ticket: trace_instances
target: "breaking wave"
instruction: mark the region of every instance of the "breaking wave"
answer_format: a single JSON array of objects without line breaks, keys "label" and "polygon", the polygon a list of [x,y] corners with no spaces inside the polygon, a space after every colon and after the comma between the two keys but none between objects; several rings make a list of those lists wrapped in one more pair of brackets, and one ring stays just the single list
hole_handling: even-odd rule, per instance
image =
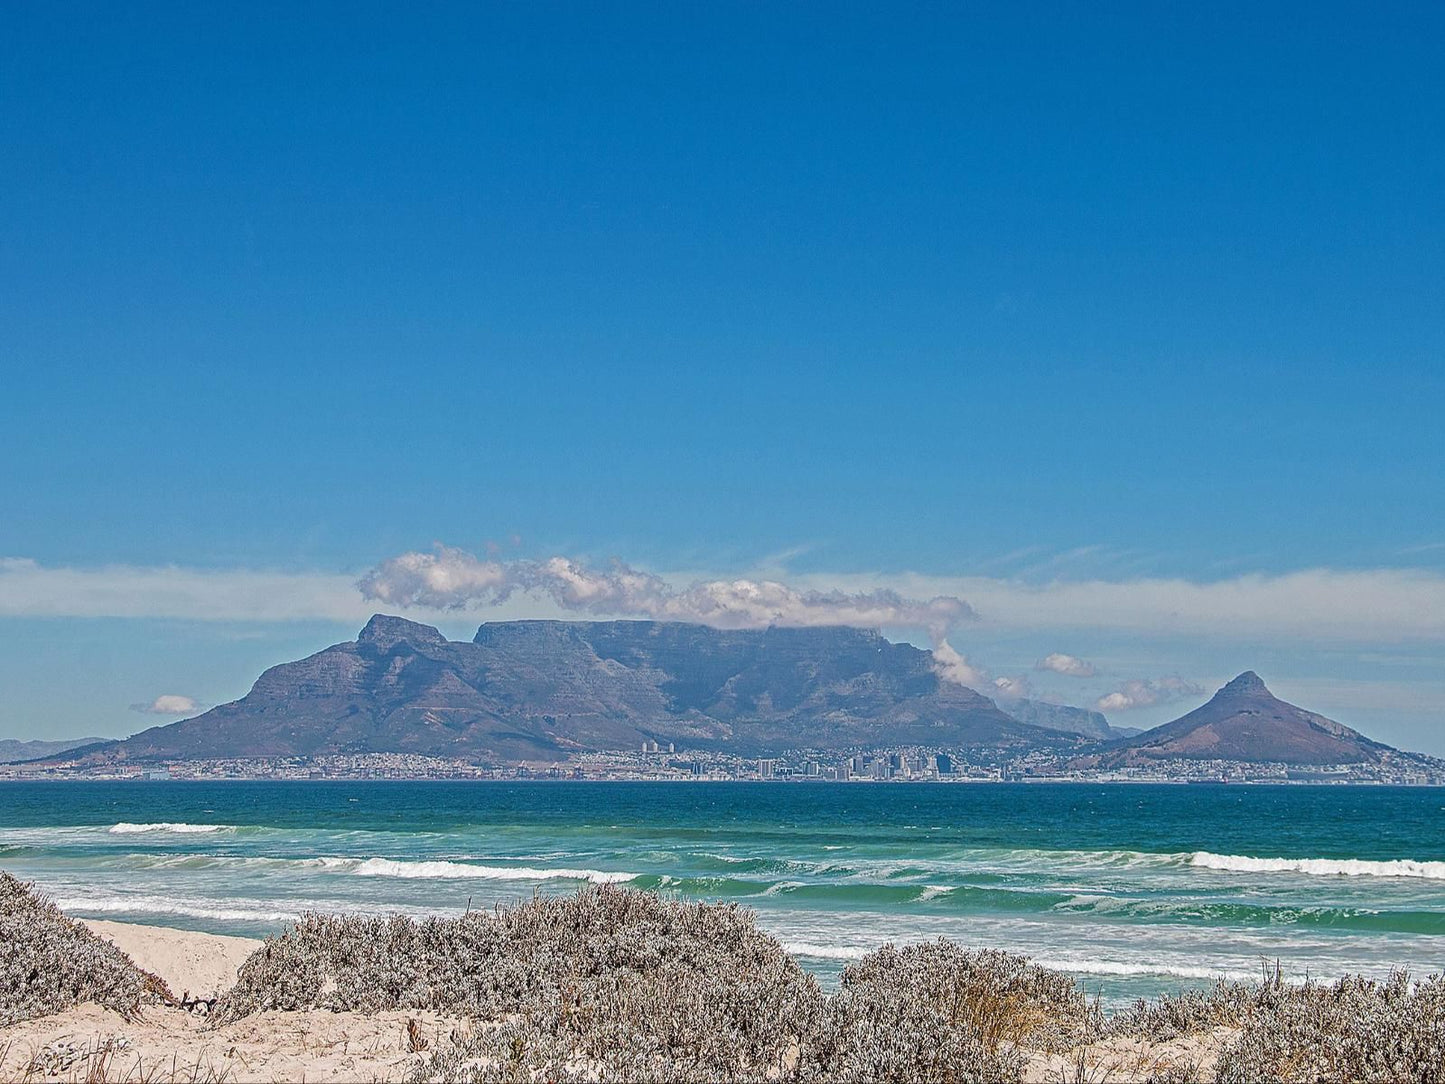
[{"label": "breaking wave", "polygon": [[1189,855],[1189,866],[1240,873],[1295,873],[1316,876],[1376,877],[1445,880],[1445,862],[1437,861],[1394,860],[1376,861],[1358,859],[1288,858],[1264,858],[1234,855],[1222,855],[1201,851]]},{"label": "breaking wave", "polygon": [[204,834],[222,831],[234,830],[234,826],[213,824],[193,824],[180,822],[141,823],[119,822],[108,829],[109,834],[136,834],[158,832],[180,834]]},{"label": "breaking wave", "polygon": [[1201,980],[1225,979],[1236,981],[1258,980],[1261,973],[1202,966],[1137,963],[1092,959],[1062,959],[1037,957],[1030,961],[1035,964],[1053,970],[1079,974],[1121,976],[1167,976],[1179,978]]},{"label": "breaking wave", "polygon": [[517,867],[499,867],[440,860],[407,862],[381,858],[371,858],[361,862],[351,872],[358,876],[389,877],[408,879],[474,879],[519,881],[572,880],[601,884],[629,882],[637,877],[634,873],[585,869]]}]

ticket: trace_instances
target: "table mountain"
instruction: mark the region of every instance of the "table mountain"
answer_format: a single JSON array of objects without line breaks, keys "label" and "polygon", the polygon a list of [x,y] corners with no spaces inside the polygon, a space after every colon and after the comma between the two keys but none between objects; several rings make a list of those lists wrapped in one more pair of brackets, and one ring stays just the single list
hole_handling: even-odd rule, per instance
[{"label": "table mountain", "polygon": [[1257,674],[1248,670],[1225,685],[1204,705],[1171,722],[1152,729],[1132,739],[1111,743],[1098,761],[1100,767],[1121,767],[1168,759],[1208,759],[1317,765],[1355,764],[1379,760],[1383,753],[1396,752],[1390,747],[1374,741],[1344,725],[1276,698]]},{"label": "table mountain", "polygon": [[938,677],[929,651],[887,641],[878,632],[838,627],[727,631],[684,623],[520,621],[482,624],[472,643],[447,641],[436,629],[396,617],[376,615],[356,639],[265,671],[247,696],[191,719],[150,729],[121,742],[86,751],[91,759],[144,761],[382,752],[403,752],[501,762],[555,760],[577,752],[638,749],[644,740],[747,755],[798,748],[839,749],[903,745],[1010,750],[1072,747],[1080,738],[1016,721],[979,693]]}]

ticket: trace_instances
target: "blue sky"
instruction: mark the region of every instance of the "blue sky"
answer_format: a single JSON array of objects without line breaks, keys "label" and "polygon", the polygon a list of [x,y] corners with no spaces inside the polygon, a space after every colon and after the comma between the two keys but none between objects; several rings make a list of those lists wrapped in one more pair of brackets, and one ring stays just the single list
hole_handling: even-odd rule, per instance
[{"label": "blue sky", "polygon": [[[439,543],[506,560],[624,561],[676,584],[730,577],[968,599],[980,617],[949,639],[992,678],[1029,673],[1037,693],[1089,703],[1130,681],[1214,683],[1252,665],[1279,689],[1376,736],[1445,754],[1445,442],[1445,87],[1435,51],[1445,26],[1439,5],[1399,5],[1364,22],[1358,8],[1175,5],[924,7],[516,5],[125,8],[12,4],[0,17],[0,559],[0,734],[123,733],[147,722],[128,707],[170,693],[212,703],[242,694],[260,667],[350,636],[369,605],[350,584],[383,561]],[[457,636],[488,616],[556,612],[550,597],[440,615]],[[1056,650],[1095,661],[1090,680],[1032,669]],[[1158,723],[1181,709],[1174,699],[1119,714],[1120,723]]]}]

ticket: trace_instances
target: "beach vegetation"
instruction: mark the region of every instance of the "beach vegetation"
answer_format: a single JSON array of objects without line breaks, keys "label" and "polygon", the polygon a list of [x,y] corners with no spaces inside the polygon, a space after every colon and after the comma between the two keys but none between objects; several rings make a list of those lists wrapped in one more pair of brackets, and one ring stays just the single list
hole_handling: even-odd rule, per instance
[{"label": "beach vegetation", "polygon": [[51,1014],[88,1002],[96,1002],[132,1020],[145,1004],[174,1000],[161,979],[140,969],[122,952],[78,922],[66,917],[54,904],[35,893],[33,887],[0,870],[0,1028]]},{"label": "beach vegetation", "polygon": [[1161,1042],[1227,1027],[1232,1034],[1220,1051],[1214,1078],[1222,1084],[1267,1080],[1291,1082],[1337,1081],[1430,1082],[1445,1079],[1445,977],[1436,975],[1415,983],[1401,970],[1380,981],[1353,975],[1332,984],[1287,982],[1277,968],[1259,983],[1221,982],[1207,990],[1192,990],[1138,1004],[1109,1020],[1110,1033]]}]

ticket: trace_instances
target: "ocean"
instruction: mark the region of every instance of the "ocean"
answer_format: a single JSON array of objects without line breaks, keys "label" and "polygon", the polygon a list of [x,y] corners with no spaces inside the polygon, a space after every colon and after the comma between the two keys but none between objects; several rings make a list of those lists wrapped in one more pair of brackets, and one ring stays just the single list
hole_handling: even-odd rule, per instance
[{"label": "ocean", "polygon": [[758,923],[830,986],[848,962],[881,945],[948,937],[970,947],[1007,949],[1072,974],[1108,1007],[1225,977],[1252,980],[1278,963],[1287,979],[1331,979],[1350,972],[1379,976],[1400,967],[1422,976],[1445,968],[1445,791],[1423,788],[1182,785],[471,782],[371,782],[73,782],[0,784],[0,867],[36,885],[70,914],[251,936],[274,934],[305,911],[452,915],[593,883],[614,883],[694,899],[736,902],[756,911]]}]

